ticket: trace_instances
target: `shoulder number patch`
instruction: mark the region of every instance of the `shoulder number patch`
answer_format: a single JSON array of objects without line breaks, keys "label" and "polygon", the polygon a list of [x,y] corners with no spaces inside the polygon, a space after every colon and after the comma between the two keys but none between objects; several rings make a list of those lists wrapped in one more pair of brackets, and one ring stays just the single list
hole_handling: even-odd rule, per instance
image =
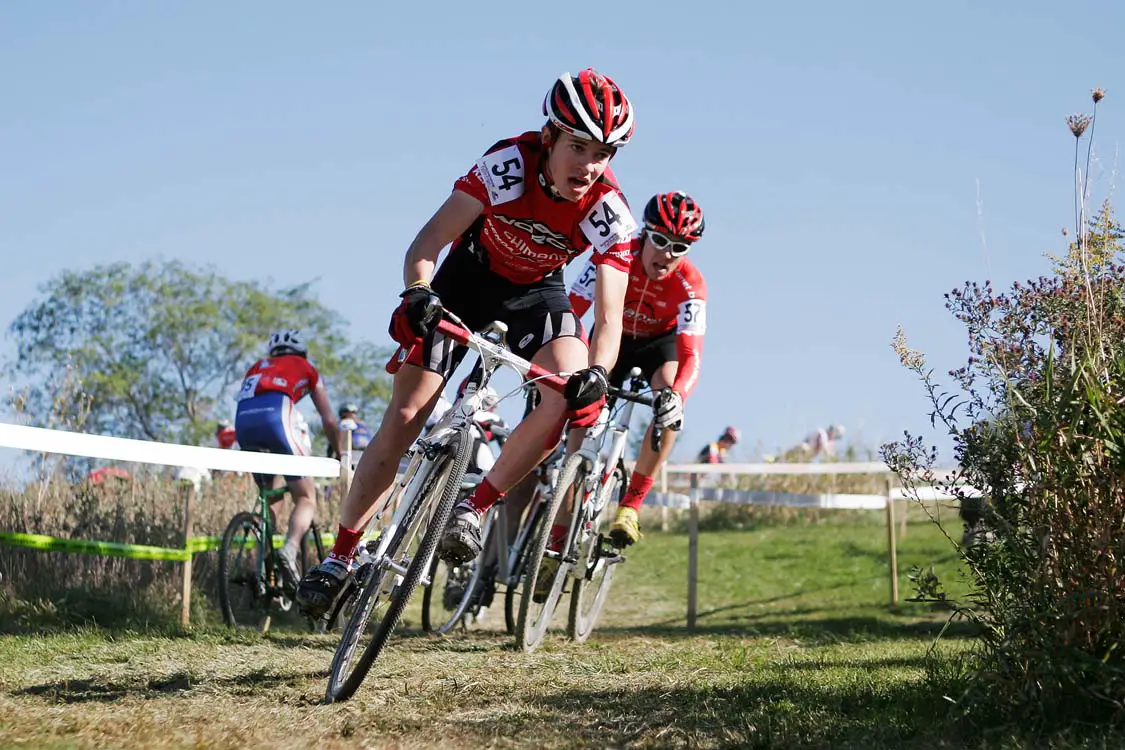
[{"label": "shoulder number patch", "polygon": [[591,243],[599,252],[605,253],[616,245],[627,241],[636,230],[637,225],[630,211],[619,193],[613,192],[605,195],[597,202],[580,224],[580,228]]},{"label": "shoulder number patch", "polygon": [[582,273],[570,289],[570,293],[575,295],[580,298],[593,301],[595,292],[597,269],[592,261],[587,261]]},{"label": "shoulder number patch", "polygon": [[703,335],[706,330],[706,304],[704,300],[698,299],[689,299],[680,304],[677,322],[677,333],[691,335]]},{"label": "shoulder number patch", "polygon": [[513,145],[482,156],[477,163],[478,173],[488,192],[491,205],[497,206],[519,198],[523,195],[525,186],[524,160],[518,146]]}]

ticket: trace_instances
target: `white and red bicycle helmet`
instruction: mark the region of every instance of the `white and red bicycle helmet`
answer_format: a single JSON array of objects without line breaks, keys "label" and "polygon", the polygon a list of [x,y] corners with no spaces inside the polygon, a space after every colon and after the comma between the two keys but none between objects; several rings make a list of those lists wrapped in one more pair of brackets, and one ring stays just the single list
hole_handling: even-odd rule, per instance
[{"label": "white and red bicycle helmet", "polygon": [[556,127],[576,137],[616,147],[627,145],[634,131],[634,110],[628,98],[612,79],[589,68],[574,76],[566,72],[559,77],[545,98],[542,111]]},{"label": "white and red bicycle helmet", "polygon": [[284,353],[289,353],[307,356],[308,351],[307,342],[300,330],[275,331],[270,337],[267,346],[268,356]]}]

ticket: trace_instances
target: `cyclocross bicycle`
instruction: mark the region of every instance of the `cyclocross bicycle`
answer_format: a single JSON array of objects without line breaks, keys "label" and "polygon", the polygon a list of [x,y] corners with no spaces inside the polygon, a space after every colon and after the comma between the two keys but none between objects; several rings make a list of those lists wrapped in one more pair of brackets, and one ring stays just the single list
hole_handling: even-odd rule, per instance
[{"label": "cyclocross bicycle", "polygon": [[[446,337],[479,353],[480,363],[459,398],[425,437],[418,440],[411,449],[407,469],[371,522],[379,524],[388,508],[396,508],[378,538],[360,547],[359,566],[352,581],[335,610],[346,607],[352,611],[333,659],[326,694],[326,703],[347,699],[354,693],[385,646],[418,584],[425,583],[438,543],[460,493],[473,446],[472,423],[474,414],[484,406],[484,388],[500,367],[510,367],[523,376],[562,393],[566,380],[511,353],[503,344],[507,326],[495,321],[479,334],[471,332],[454,314],[446,310],[437,330]],[[408,353],[401,348],[387,368],[393,371],[404,362]]]},{"label": "cyclocross bicycle", "polygon": [[[424,630],[443,635],[459,626],[464,629],[476,622],[491,605],[500,585],[504,587],[505,628],[508,634],[514,634],[519,609],[518,596],[530,551],[530,543],[537,535],[538,528],[543,519],[546,501],[552,491],[565,455],[561,446],[535,469],[537,483],[525,508],[518,509],[518,516],[512,518],[511,498],[503,497],[491,506],[481,522],[482,551],[473,561],[463,564],[450,564],[435,557],[430,575],[430,583],[424,590],[422,604],[422,625]],[[515,535],[511,536],[513,520]]]},{"label": "cyclocross bicycle", "polygon": [[[627,389],[610,388],[609,397],[595,425],[587,430],[580,448],[565,459],[554,489],[545,506],[543,517],[552,521],[540,523],[526,562],[516,633],[516,645],[527,653],[535,650],[542,641],[569,579],[573,580],[567,629],[568,636],[576,642],[584,642],[592,632],[606,600],[615,569],[625,558],[601,532],[604,510],[611,500],[619,501],[629,479],[623,459],[634,404],[652,407],[653,395],[639,393],[646,386],[638,368],[634,368],[627,380]],[[558,525],[567,525],[566,538],[552,545],[552,529]],[[652,440],[654,447],[660,444],[662,430],[654,425]]]},{"label": "cyclocross bicycle", "polygon": [[[221,540],[218,577],[220,604],[224,621],[229,627],[253,627],[265,632],[270,628],[274,611],[289,613],[293,606],[292,591],[286,586],[275,554],[284,539],[275,536],[276,519],[270,506],[288,493],[288,487],[271,489],[260,484],[254,510],[238,512],[227,525]],[[298,568],[301,573],[324,559],[325,551],[320,532],[314,521],[303,541],[298,558]],[[333,622],[330,617],[324,624],[329,628]]]}]

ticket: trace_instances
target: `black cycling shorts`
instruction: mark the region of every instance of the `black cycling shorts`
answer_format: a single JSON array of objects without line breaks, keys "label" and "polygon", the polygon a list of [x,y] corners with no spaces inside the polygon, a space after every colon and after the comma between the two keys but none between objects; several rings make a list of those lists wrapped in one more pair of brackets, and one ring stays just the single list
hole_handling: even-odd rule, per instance
[{"label": "black cycling shorts", "polygon": [[634,338],[626,335],[622,337],[617,361],[609,378],[610,384],[620,388],[633,367],[639,367],[645,380],[651,385],[654,374],[666,363],[678,361],[678,355],[675,330],[650,338]]},{"label": "black cycling shorts", "polygon": [[[467,251],[454,248],[439,267],[430,285],[440,298],[443,306],[462,319],[472,331],[480,331],[490,323],[498,320],[508,324],[507,343],[512,352],[530,361],[541,347],[553,340],[569,336],[583,338],[583,327],[578,317],[572,310],[563,280],[561,269],[536,282],[529,284],[517,284],[492,272]],[[433,331],[412,354],[408,362],[440,374],[447,379],[460,363],[468,349]]]}]

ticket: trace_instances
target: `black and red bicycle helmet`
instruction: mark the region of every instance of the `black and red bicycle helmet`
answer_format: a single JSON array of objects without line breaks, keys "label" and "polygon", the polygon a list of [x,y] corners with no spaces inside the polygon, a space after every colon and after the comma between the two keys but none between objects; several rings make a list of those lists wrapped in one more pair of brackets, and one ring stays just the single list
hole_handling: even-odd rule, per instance
[{"label": "black and red bicycle helmet", "polygon": [[624,146],[631,139],[634,129],[634,112],[630,101],[612,79],[589,68],[574,76],[566,72],[559,77],[544,99],[543,112],[553,124],[562,130],[576,137],[616,147]]},{"label": "black and red bicycle helmet", "polygon": [[654,195],[645,207],[643,218],[647,228],[663,234],[684,239],[693,242],[701,238],[705,227],[703,212],[699,205],[688,195],[681,191]]}]

